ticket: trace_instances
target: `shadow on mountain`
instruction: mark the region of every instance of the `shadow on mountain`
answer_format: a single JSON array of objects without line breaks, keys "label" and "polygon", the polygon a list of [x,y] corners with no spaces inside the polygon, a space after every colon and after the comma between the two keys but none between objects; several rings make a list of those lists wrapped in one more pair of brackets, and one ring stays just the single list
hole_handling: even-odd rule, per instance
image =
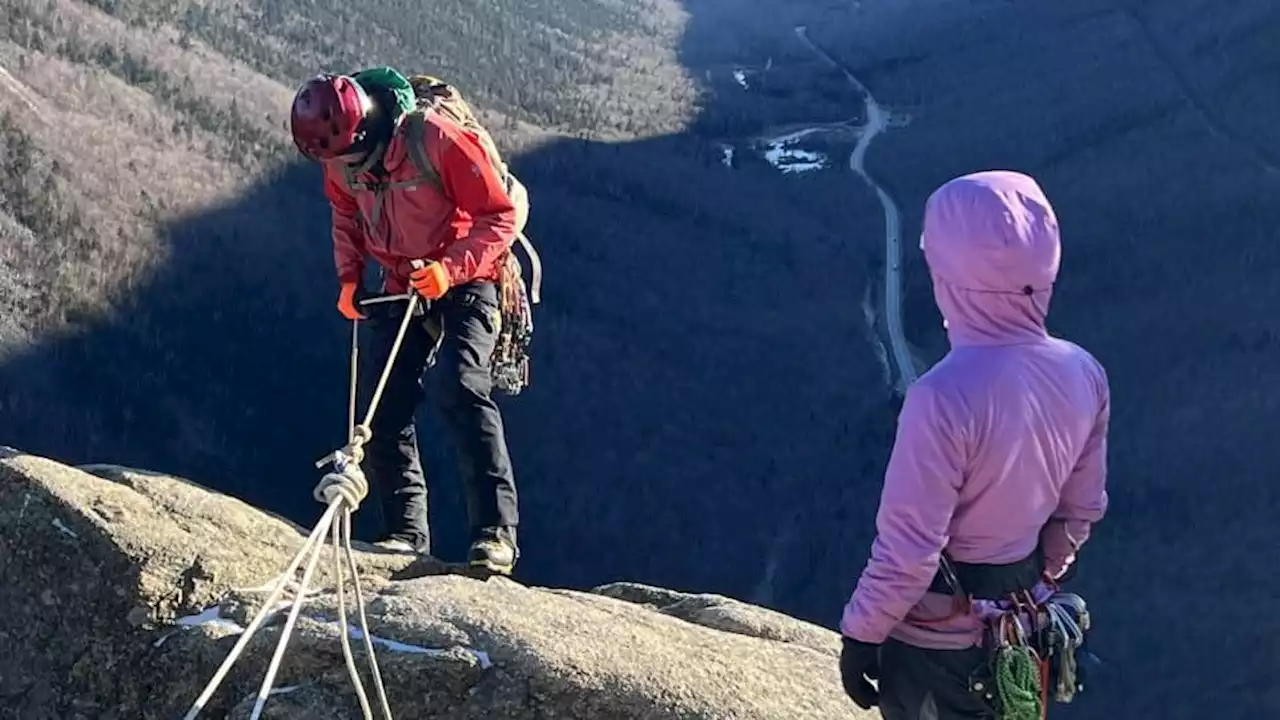
[{"label": "shadow on mountain", "polygon": [[[522,497],[522,578],[535,583],[582,586],[622,579],[731,594],[833,624],[856,570],[845,559],[865,551],[893,417],[860,303],[879,252],[879,208],[834,149],[830,170],[784,174],[742,146],[728,168],[721,144],[781,123],[844,121],[862,112],[857,97],[814,83],[823,73],[784,21],[762,28],[733,25],[737,3],[693,2],[681,59],[713,88],[700,118],[685,134],[621,143],[560,140],[512,160],[534,200],[530,231],[546,265],[545,300],[536,313],[532,388],[503,404]],[[0,438],[23,449],[73,462],[109,461],[180,474],[301,522],[313,521],[321,509],[309,494],[318,475],[311,464],[345,438],[348,326],[336,313],[327,208],[315,166],[295,162],[228,205],[175,221],[167,230],[170,256],[148,283],[130,291],[127,309],[7,359],[0,376],[6,401]],[[452,454],[429,402],[422,413],[422,443],[433,491],[432,518],[441,555],[461,553],[463,519]],[[743,89],[730,71],[736,62],[772,66],[751,91]]]},{"label": "shadow on mountain", "polygon": [[[748,12],[748,0],[686,0],[689,19],[680,60],[711,92],[687,133],[620,143],[560,140],[513,159],[535,203],[529,229],[546,265],[545,299],[535,315],[533,385],[521,397],[503,400],[523,504],[521,580],[578,587],[622,579],[742,597],[832,627],[865,558],[895,418],[862,304],[880,266],[881,209],[832,144],[828,171],[784,174],[748,148],[748,136],[779,126],[855,120],[862,107],[837,72],[816,62],[791,32],[795,23],[821,27],[817,39],[843,36],[841,10]],[[1111,514],[1083,553],[1079,586],[1095,609],[1096,647],[1108,663],[1107,675],[1062,716],[1191,718],[1274,706],[1265,620],[1267,566],[1233,544],[1265,548],[1274,535],[1275,490],[1263,472],[1275,404],[1253,379],[1266,377],[1277,335],[1270,293],[1244,293],[1238,280],[1275,259],[1264,214],[1266,185],[1184,113],[1150,128],[1107,118],[1106,108],[1145,99],[1118,81],[1072,97],[1098,104],[1066,113],[1046,95],[1056,84],[1027,84],[1016,114],[987,104],[1014,92],[1005,74],[1024,66],[1060,81],[1095,41],[1111,75],[1167,94],[1140,62],[1111,47],[1117,20],[1106,14],[1079,37],[1034,25],[1068,50],[1031,35],[1012,63],[988,52],[1012,25],[983,20],[980,41],[943,27],[957,47],[900,50],[866,69],[893,79],[901,96],[929,98],[920,120],[871,152],[876,171],[898,190],[909,238],[925,192],[950,175],[1000,163],[1033,171],[1073,227],[1052,322],[1107,363],[1116,397]],[[337,314],[326,206],[315,167],[296,162],[229,204],[172,223],[169,259],[116,316],[91,320],[4,360],[0,370],[0,441],[71,462],[111,461],[179,474],[307,524],[317,516],[312,461],[340,444],[345,434],[347,326]],[[421,416],[437,549],[448,558],[461,552],[463,520],[451,449],[430,404]],[[1210,252],[1204,242],[1242,218],[1256,222],[1227,233],[1238,252]],[[1135,201],[1150,177],[1179,178]],[[909,315],[913,338],[936,315]],[[1188,527],[1230,527],[1228,541]]]}]

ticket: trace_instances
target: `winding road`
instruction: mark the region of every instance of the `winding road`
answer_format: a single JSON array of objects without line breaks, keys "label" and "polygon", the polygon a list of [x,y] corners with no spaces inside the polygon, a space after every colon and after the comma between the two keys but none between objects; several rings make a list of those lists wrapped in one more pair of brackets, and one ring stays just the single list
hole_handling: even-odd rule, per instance
[{"label": "winding road", "polygon": [[[808,38],[805,25],[793,28],[800,41],[823,61],[841,73],[864,101],[866,110],[858,140],[849,158],[849,168],[860,176],[875,193],[883,209],[885,234],[884,289],[883,315],[890,351],[886,353],[881,342],[876,343],[892,387],[899,395],[904,395],[908,386],[918,378],[917,367],[905,338],[902,315],[901,242],[901,214],[896,200],[870,176],[865,167],[866,154],[875,138],[888,129],[897,125],[901,119],[879,105],[868,89],[846,68]],[[785,551],[800,517],[798,512],[783,520],[772,541],[766,560],[762,578],[749,595],[749,602],[769,607],[773,603],[775,576],[785,557]],[[772,138],[773,142],[792,140],[810,133],[849,125],[842,122],[817,124],[799,130],[791,129],[783,135]],[[875,333],[874,312],[868,307],[869,323]]]},{"label": "winding road", "polygon": [[849,168],[860,175],[876,194],[883,208],[885,233],[884,284],[884,314],[888,338],[897,378],[895,388],[901,395],[918,377],[916,365],[906,341],[903,326],[901,302],[902,298],[901,262],[901,214],[895,199],[873,179],[864,167],[866,154],[873,140],[891,126],[892,114],[876,101],[867,87],[833,57],[810,40],[805,26],[797,26],[794,31],[802,43],[831,67],[841,72],[864,100],[866,106],[865,125],[849,161]]}]

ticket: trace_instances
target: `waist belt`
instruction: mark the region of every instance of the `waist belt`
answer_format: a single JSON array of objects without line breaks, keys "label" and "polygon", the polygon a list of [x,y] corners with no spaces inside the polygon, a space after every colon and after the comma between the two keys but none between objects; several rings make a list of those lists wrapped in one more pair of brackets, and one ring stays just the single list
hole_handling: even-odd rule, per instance
[{"label": "waist belt", "polygon": [[1008,564],[963,563],[952,560],[943,552],[939,569],[929,587],[930,592],[945,594],[960,594],[970,597],[984,599],[998,599],[1018,591],[1031,589],[1041,580],[1044,570],[1044,561],[1041,549],[1039,546],[1024,559]]}]

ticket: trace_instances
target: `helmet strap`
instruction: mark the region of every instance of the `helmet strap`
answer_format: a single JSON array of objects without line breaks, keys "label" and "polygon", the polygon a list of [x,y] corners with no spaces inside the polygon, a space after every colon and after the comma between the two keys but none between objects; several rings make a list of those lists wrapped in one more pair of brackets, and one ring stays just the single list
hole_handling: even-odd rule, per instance
[{"label": "helmet strap", "polygon": [[386,143],[378,143],[365,157],[361,162],[351,167],[352,176],[365,172],[372,172],[375,167],[380,163],[385,153],[387,147]]}]

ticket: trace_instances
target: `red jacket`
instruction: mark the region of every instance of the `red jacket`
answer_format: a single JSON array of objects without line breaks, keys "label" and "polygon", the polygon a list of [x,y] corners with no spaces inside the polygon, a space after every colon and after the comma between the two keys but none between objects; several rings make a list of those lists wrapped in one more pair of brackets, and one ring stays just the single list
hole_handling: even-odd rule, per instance
[{"label": "red jacket", "polygon": [[[332,232],[337,273],[340,282],[359,282],[369,255],[386,269],[385,293],[406,293],[411,260],[441,261],[454,287],[478,279],[497,280],[501,259],[515,240],[515,207],[475,135],[432,113],[426,114],[424,140],[427,156],[438,172],[446,194],[439,193],[429,182],[384,191],[377,227],[366,231],[364,219],[373,212],[374,192],[348,190],[341,169],[324,165],[324,192],[332,207]],[[404,124],[400,124],[387,147],[383,161],[389,183],[411,181],[420,176],[407,152]],[[375,182],[371,173],[358,174],[357,181]]]}]

